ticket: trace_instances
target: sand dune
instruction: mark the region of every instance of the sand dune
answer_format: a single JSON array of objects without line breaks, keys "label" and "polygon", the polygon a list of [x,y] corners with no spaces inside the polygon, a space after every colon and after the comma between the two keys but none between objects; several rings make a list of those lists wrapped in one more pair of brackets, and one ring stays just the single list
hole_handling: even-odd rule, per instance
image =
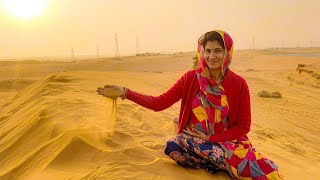
[{"label": "sand dune", "polygon": [[[1,155],[1,175],[4,177],[17,177],[21,175],[26,175],[38,172],[48,165],[73,139],[78,138],[83,134],[93,134],[113,131],[115,116],[114,112],[105,109],[106,105],[115,103],[109,103],[98,102],[91,102],[89,96],[95,96],[93,92],[85,92],[88,96],[88,100],[84,101],[83,98],[82,89],[74,88],[75,84],[79,79],[68,76],[52,75],[38,82],[19,93],[4,105],[4,109],[2,110],[1,131],[2,136],[0,149]],[[8,175],[9,174],[14,174],[14,176]],[[104,126],[104,129],[99,128]]]},{"label": "sand dune", "polygon": [[299,84],[307,85],[313,87],[320,88],[320,68],[319,64],[298,64],[298,66],[295,73],[290,73],[287,78],[292,81]]},{"label": "sand dune", "polygon": [[[103,178],[120,178],[157,177],[174,176],[179,173],[185,174],[188,170],[178,167],[163,154],[164,144],[169,134],[174,134],[174,125],[171,120],[173,115],[165,113],[159,116],[136,105],[124,103],[118,106],[118,115],[115,119],[116,102],[96,95],[95,88],[99,85],[89,77],[100,77],[102,82],[109,74],[90,72],[77,72],[75,73],[58,73],[50,75],[25,89],[7,101],[2,111],[1,125],[1,143],[0,154],[1,178],[7,179],[23,177],[28,178],[67,178],[71,177],[77,179],[83,178],[88,179]],[[165,169],[159,171],[159,167],[168,166],[176,168],[178,172],[171,172]],[[195,173],[189,171],[190,177],[197,177]],[[201,173],[211,176],[206,171]],[[141,76],[141,72],[135,76]],[[158,121],[149,121],[157,119]],[[159,122],[162,118],[163,122]]]},{"label": "sand dune", "polygon": [[[164,154],[165,143],[168,138],[175,135],[175,123],[171,120],[178,116],[179,110],[179,102],[163,112],[153,112],[128,101],[119,100],[115,101],[97,95],[95,91],[97,87],[107,84],[117,84],[126,86],[136,91],[155,95],[160,94],[170,87],[185,71],[191,68],[193,53],[188,53],[177,56],[145,57],[129,57],[118,61],[114,60],[89,60],[70,63],[66,62],[21,62],[14,64],[7,63],[3,64],[9,72],[5,73],[0,70],[0,76],[1,82],[8,83],[0,86],[1,107],[0,116],[0,179],[148,179],[231,179],[226,173],[220,173],[213,175],[204,170],[187,169],[179,166]],[[289,80],[287,76],[296,72],[297,63],[314,64],[317,68],[320,58],[292,57],[278,56],[259,51],[237,51],[231,68],[241,75],[246,78],[250,89],[253,121],[249,137],[256,149],[279,165],[279,170],[285,179],[311,179],[320,175],[318,171],[320,167],[320,155],[318,150],[320,139],[318,135],[320,131],[318,120],[320,116],[319,88]],[[256,96],[260,90],[278,91],[284,96],[280,99],[267,99]],[[297,74],[300,78],[305,74]]]}]

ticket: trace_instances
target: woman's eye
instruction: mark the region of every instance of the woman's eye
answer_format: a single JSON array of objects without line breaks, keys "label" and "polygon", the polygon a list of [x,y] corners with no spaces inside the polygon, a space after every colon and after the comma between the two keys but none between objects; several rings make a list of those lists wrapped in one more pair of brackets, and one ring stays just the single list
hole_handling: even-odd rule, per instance
[{"label": "woman's eye", "polygon": [[205,51],[206,53],[210,53],[210,50],[206,49]]}]

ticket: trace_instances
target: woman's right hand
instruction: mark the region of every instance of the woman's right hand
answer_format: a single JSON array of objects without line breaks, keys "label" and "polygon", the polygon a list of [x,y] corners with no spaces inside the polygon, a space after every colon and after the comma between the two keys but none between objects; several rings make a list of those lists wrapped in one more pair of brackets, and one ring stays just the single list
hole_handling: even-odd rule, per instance
[{"label": "woman's right hand", "polygon": [[115,85],[106,85],[102,88],[100,87],[95,90],[99,93],[98,94],[103,96],[115,99],[119,97],[124,97],[124,96],[126,92],[125,93],[125,88],[121,86]]}]

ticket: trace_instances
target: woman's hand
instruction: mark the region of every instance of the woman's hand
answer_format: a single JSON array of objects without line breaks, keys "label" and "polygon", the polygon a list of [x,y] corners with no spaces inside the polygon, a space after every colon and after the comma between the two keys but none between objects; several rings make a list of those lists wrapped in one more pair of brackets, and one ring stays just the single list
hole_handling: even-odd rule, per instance
[{"label": "woman's hand", "polygon": [[184,130],[185,133],[191,135],[191,136],[199,138],[204,140],[207,141],[209,140],[209,136],[208,136],[202,132],[196,129],[194,129],[194,131],[189,130],[191,129],[185,128],[188,130]]},{"label": "woman's hand", "polygon": [[98,92],[98,94],[103,96],[115,99],[119,97],[123,97],[125,93],[125,88],[121,86],[115,85],[105,85],[104,88],[99,87],[96,91]]}]

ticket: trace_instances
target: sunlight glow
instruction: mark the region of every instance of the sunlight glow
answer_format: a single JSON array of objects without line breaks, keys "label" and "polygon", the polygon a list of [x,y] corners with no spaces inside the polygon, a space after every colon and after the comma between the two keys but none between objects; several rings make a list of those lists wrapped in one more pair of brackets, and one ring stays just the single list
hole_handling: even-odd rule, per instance
[{"label": "sunlight glow", "polygon": [[47,1],[49,0],[2,0],[4,6],[10,14],[11,14],[23,19],[28,19],[33,17],[38,16],[43,12],[46,7],[48,2]]}]

